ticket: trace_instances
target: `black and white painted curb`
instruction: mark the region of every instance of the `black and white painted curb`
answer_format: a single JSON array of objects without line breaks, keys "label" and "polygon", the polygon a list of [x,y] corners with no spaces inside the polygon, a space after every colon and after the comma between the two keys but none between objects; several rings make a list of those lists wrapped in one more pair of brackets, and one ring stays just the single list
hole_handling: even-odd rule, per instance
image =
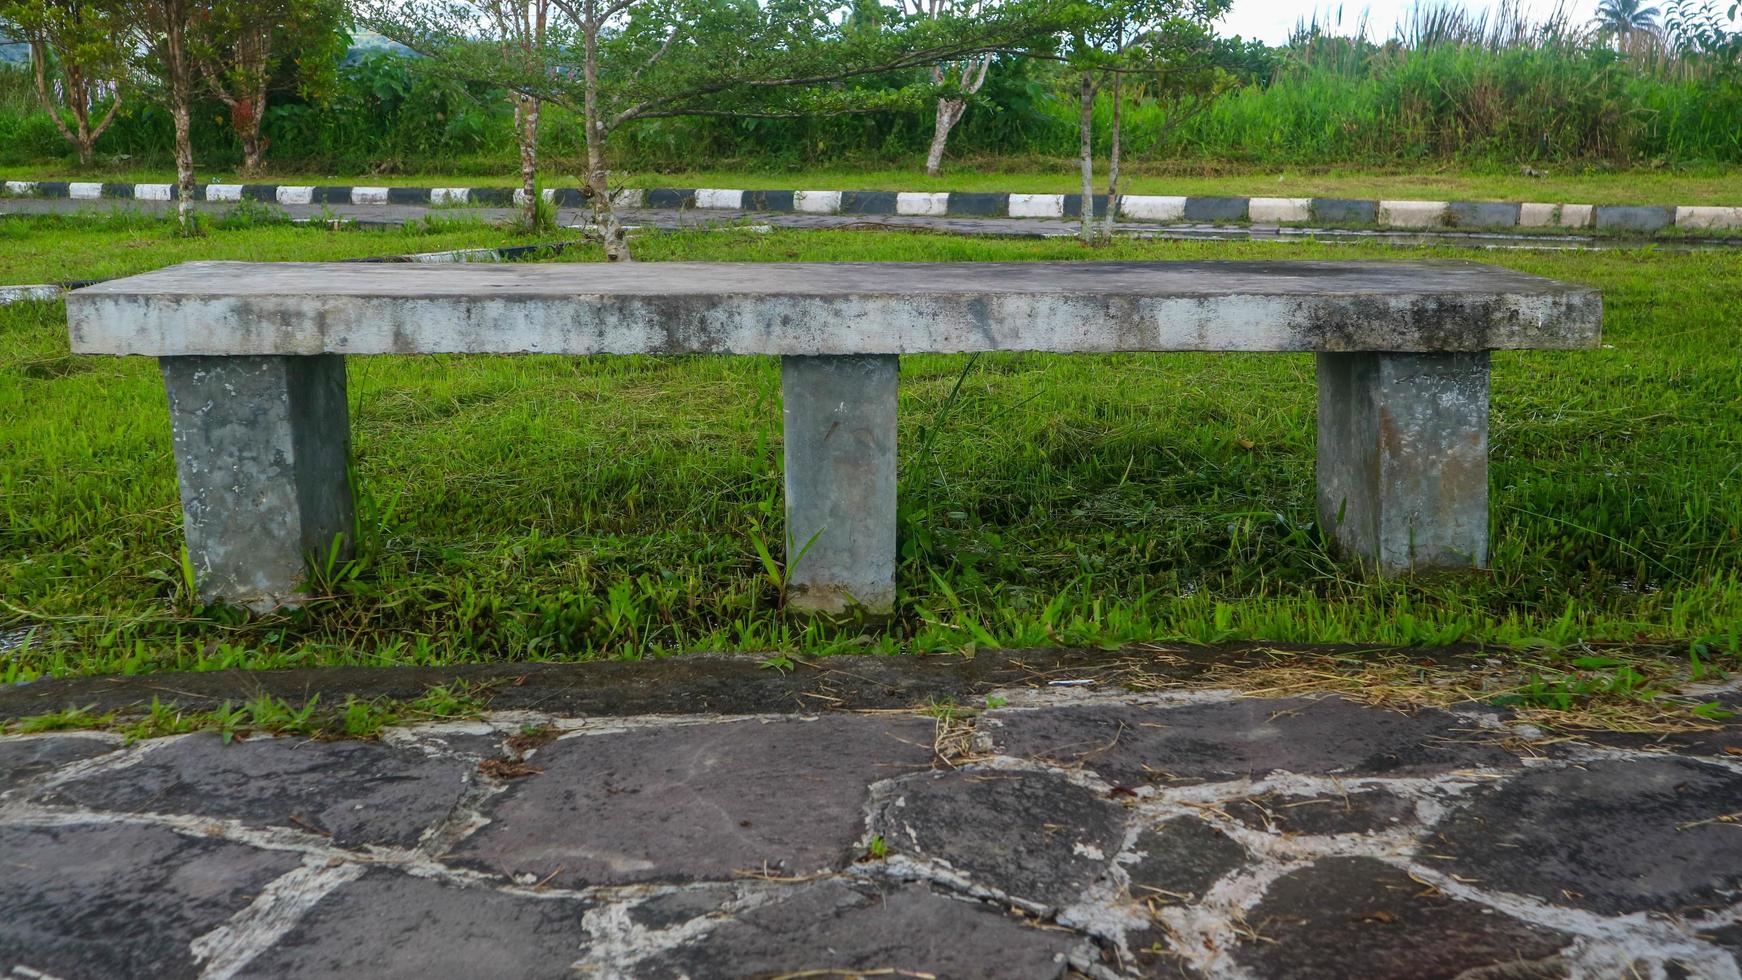
[{"label": "black and white painted curb", "polygon": [[[1361,225],[1401,229],[1483,228],[1592,229],[1639,233],[1679,230],[1742,229],[1742,206],[1666,206],[1262,197],[1126,195],[1119,200],[1120,217],[1158,223]],[[618,190],[613,201],[622,208],[687,209],[840,215],[1065,219],[1082,216],[1082,194],[654,188]],[[524,204],[525,191],[506,187],[397,187],[248,184],[197,184],[196,199],[211,202],[253,201],[281,205],[397,205],[511,207]],[[53,181],[5,181],[4,196],[100,200],[176,200],[176,185]],[[580,188],[545,189],[544,198],[559,207],[585,207],[588,198]],[[1092,197],[1093,213],[1104,216],[1109,202],[1105,194]]]}]

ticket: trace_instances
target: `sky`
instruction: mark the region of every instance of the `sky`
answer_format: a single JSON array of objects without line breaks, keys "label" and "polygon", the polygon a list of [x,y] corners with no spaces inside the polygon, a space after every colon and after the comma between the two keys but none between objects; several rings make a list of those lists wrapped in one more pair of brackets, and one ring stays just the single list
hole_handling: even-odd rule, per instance
[{"label": "sky", "polygon": [[[1218,22],[1218,32],[1226,36],[1236,35],[1273,44],[1284,43],[1297,22],[1311,19],[1316,11],[1321,25],[1342,23],[1341,33],[1352,33],[1364,10],[1368,13],[1369,37],[1377,41],[1389,37],[1417,0],[1345,0],[1341,5],[1320,0],[1233,0],[1230,12]],[[1567,7],[1575,22],[1588,21],[1594,14],[1597,0],[1568,0]],[[1554,4],[1553,0],[1522,0],[1521,4],[1534,20],[1546,18]],[[1492,9],[1497,3],[1470,0],[1462,5],[1472,10]]]}]

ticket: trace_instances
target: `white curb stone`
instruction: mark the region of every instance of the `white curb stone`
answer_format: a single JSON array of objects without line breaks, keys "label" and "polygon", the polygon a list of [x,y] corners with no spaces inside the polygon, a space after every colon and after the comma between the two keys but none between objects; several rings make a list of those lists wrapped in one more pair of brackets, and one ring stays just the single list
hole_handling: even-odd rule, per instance
[{"label": "white curb stone", "polygon": [[165,183],[144,183],[134,185],[133,192],[135,200],[162,201],[169,201],[173,199],[174,185]]},{"label": "white curb stone", "polygon": [[61,287],[50,284],[36,285],[6,286],[0,287],[0,306],[27,301],[49,301],[60,298]]},{"label": "white curb stone", "polygon": [[1120,210],[1121,216],[1132,219],[1168,222],[1184,220],[1186,198],[1178,196],[1126,196],[1121,199]]},{"label": "white curb stone", "polygon": [[831,214],[839,211],[841,199],[841,191],[794,191],[794,211],[809,213]]},{"label": "white curb stone", "polygon": [[742,208],[743,191],[731,189],[696,189],[695,194],[695,207],[702,209],[728,209],[737,210]]},{"label": "white curb stone", "polygon": [[1378,204],[1378,223],[1382,226],[1405,228],[1430,228],[1444,225],[1449,202],[1439,201],[1394,201],[1380,200]]},{"label": "white curb stone", "polygon": [[1680,207],[1676,208],[1675,226],[1679,228],[1712,229],[1717,228],[1742,228],[1742,207]]},{"label": "white curb stone", "polygon": [[620,189],[612,195],[612,207],[617,208],[639,208],[643,206],[645,199],[645,191],[637,188]]},{"label": "white curb stone", "polygon": [[35,196],[37,189],[37,182],[15,181],[6,181],[4,186],[6,194],[10,196]]},{"label": "white curb stone", "polygon": [[469,199],[469,188],[460,187],[456,188],[442,188],[438,187],[431,190],[430,200],[432,204],[442,205],[465,204]]},{"label": "white curb stone", "polygon": [[277,202],[281,205],[311,205],[314,188],[310,186],[292,186],[286,185],[277,187],[276,192]]},{"label": "white curb stone", "polygon": [[101,198],[103,185],[99,182],[74,182],[69,184],[69,199],[92,200]]},{"label": "white curb stone", "polygon": [[942,217],[947,213],[948,193],[901,192],[897,194],[896,211],[898,215]]},{"label": "white curb stone", "polygon": [[1594,210],[1592,205],[1562,205],[1542,203],[1522,203],[1520,207],[1518,223],[1520,227],[1587,227],[1591,224]]},{"label": "white curb stone", "polygon": [[358,186],[351,189],[350,201],[354,205],[379,205],[388,203],[388,187],[364,187]]},{"label": "white curb stone", "polygon": [[1590,227],[1594,221],[1594,206],[1586,204],[1565,204],[1560,206],[1558,223],[1560,227],[1572,227],[1581,228]]},{"label": "white curb stone", "polygon": [[1062,218],[1064,211],[1064,196],[1044,194],[1010,194],[1008,205],[1008,215],[1013,218]]},{"label": "white curb stone", "polygon": [[237,202],[241,201],[242,185],[210,184],[205,189],[205,200],[209,202]]},{"label": "white curb stone", "polygon": [[1519,227],[1549,227],[1558,224],[1560,206],[1552,204],[1540,203],[1521,203],[1518,222]]},{"label": "white curb stone", "polygon": [[1305,223],[1311,221],[1311,198],[1265,198],[1255,197],[1249,199],[1248,206],[1249,221],[1256,223]]}]

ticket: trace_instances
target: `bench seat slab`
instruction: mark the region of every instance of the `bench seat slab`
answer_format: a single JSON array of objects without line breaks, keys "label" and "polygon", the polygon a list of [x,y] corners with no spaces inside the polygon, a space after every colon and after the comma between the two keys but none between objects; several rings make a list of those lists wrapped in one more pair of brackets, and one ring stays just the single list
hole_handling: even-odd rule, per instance
[{"label": "bench seat slab", "polygon": [[1321,521],[1342,553],[1389,574],[1487,565],[1488,487],[1489,353],[1431,354],[1385,353],[1322,353],[1317,356],[1318,404],[1318,506]]},{"label": "bench seat slab", "polygon": [[833,615],[852,613],[883,617],[894,611],[897,516],[896,435],[898,359],[897,355],[851,355],[847,356],[788,356],[781,359],[782,379],[789,609]]},{"label": "bench seat slab", "polygon": [[354,508],[348,476],[349,430],[344,356],[330,354],[310,356],[178,356],[159,359],[169,401],[188,553],[203,601],[217,599],[263,611],[294,603],[307,578],[307,561],[330,557],[337,540],[339,558],[349,558],[354,530]]}]

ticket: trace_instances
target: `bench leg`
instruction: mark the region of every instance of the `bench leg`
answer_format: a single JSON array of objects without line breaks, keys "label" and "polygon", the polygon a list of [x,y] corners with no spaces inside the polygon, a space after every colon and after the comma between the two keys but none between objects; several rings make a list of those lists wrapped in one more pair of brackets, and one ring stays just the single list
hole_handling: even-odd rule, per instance
[{"label": "bench leg", "polygon": [[788,356],[782,358],[789,608],[835,615],[851,611],[884,616],[894,611],[896,542],[896,431],[898,356],[892,355]]},{"label": "bench leg", "polygon": [[184,356],[159,358],[169,400],[187,548],[202,599],[224,601],[262,611],[293,603],[306,577],[308,555],[327,556],[340,534],[343,556],[350,556],[354,526],[353,502],[348,478],[349,432],[344,356],[310,356]]},{"label": "bench leg", "polygon": [[1488,489],[1489,354],[1481,352],[1436,354],[1390,353],[1323,353],[1318,355],[1318,503],[1321,525],[1330,530],[1340,551],[1386,573],[1485,566],[1487,557]]}]

